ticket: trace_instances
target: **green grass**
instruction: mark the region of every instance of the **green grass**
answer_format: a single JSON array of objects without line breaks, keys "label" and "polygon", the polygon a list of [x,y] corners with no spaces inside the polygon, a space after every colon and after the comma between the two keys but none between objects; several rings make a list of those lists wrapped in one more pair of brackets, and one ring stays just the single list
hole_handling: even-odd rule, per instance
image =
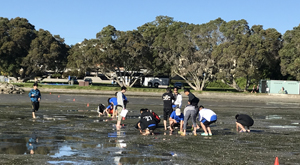
[{"label": "green grass", "polygon": [[[49,85],[39,84],[39,88],[41,89],[45,88],[49,89],[66,89],[85,90],[89,90],[116,91],[120,90],[120,87],[118,85],[114,84],[95,84],[88,86],[80,86],[77,84],[72,85],[74,86],[62,85]],[[203,91],[196,91],[191,89],[192,94],[193,93],[197,93],[201,94],[203,92],[217,92],[236,93],[242,93],[244,92],[239,92],[232,88],[227,86],[225,87],[221,85],[218,84],[220,83],[215,83],[215,87],[211,84]],[[137,92],[151,92],[164,93],[165,91],[165,89],[159,88],[139,87],[133,87],[131,88],[127,88],[128,91]],[[16,83],[13,85],[16,85],[20,87],[25,87],[32,88],[33,84],[34,83]],[[179,92],[183,93],[183,88],[179,90]],[[189,88],[189,86],[185,86],[185,88]],[[170,87],[173,87],[173,85],[170,85]],[[251,91],[251,89],[248,90]]]}]

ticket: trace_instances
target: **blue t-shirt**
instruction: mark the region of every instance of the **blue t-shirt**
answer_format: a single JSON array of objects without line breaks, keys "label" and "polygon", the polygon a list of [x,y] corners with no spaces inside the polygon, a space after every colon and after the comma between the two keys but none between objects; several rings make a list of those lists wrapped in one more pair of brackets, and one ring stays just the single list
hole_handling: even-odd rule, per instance
[{"label": "blue t-shirt", "polygon": [[[37,88],[36,90],[32,89],[31,89],[28,95],[30,98],[32,102],[38,102],[38,98],[41,98],[41,94],[39,90]],[[33,93],[34,96],[32,96]]]},{"label": "blue t-shirt", "polygon": [[123,99],[124,101],[128,101],[126,96],[123,94],[122,93]]},{"label": "blue t-shirt", "polygon": [[171,118],[176,120],[176,122],[178,122],[179,124],[179,122],[184,120],[184,114],[183,116],[182,112],[180,116],[177,116],[175,111],[173,111],[170,116]]},{"label": "blue t-shirt", "polygon": [[109,101],[111,103],[112,101],[115,106],[118,105],[117,100],[117,98],[116,97],[112,97]]}]

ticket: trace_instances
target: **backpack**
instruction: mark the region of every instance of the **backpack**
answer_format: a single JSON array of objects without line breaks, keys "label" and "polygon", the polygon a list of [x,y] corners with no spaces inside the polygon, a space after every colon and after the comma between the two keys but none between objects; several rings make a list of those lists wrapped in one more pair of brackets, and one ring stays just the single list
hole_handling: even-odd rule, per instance
[{"label": "backpack", "polygon": [[159,123],[160,123],[160,119],[161,120],[159,116],[154,112],[152,112],[153,115],[156,122]]}]

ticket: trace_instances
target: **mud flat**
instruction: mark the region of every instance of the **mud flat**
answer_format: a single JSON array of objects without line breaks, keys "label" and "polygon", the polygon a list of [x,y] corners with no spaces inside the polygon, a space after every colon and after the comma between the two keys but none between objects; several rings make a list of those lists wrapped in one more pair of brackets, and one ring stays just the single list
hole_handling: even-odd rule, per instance
[{"label": "mud flat", "polygon": [[[114,129],[115,119],[103,117],[97,117],[96,108],[99,103],[106,103],[110,94],[103,95],[99,94],[91,95],[83,94],[79,95],[73,94],[47,94],[43,92],[40,110],[36,113],[37,119],[31,119],[31,106],[27,94],[23,95],[0,95],[0,164],[231,164],[250,164],[261,165],[274,163],[275,157],[279,158],[280,164],[299,164],[300,156],[300,118],[299,114],[300,110],[299,102],[288,99],[263,97],[268,99],[242,99],[237,96],[229,96],[225,97],[208,95],[199,95],[201,104],[215,111],[218,116],[218,121],[212,127],[213,137],[200,137],[201,130],[197,130],[198,136],[181,136],[175,132],[172,136],[163,131],[162,122],[157,129],[154,136],[141,136],[133,126],[138,122],[139,108],[149,108],[162,116],[162,107],[161,94],[149,96],[138,96],[132,95],[128,92],[127,96],[129,100],[128,108],[129,112],[126,120],[122,121],[124,125],[120,132]],[[251,133],[235,133],[234,116],[238,113],[246,113],[253,117],[255,122]],[[32,139],[38,139],[33,148],[34,154],[30,154],[30,148],[27,144]],[[183,104],[187,103],[187,97],[184,97]],[[190,126],[187,131],[190,132]]]}]

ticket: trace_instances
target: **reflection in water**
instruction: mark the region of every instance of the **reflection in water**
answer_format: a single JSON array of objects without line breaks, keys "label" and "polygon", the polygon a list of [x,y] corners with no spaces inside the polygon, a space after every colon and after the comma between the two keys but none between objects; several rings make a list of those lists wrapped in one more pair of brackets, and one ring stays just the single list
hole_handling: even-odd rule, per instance
[{"label": "reflection in water", "polygon": [[125,137],[125,132],[124,132],[116,131],[118,132],[108,133],[108,137]]},{"label": "reflection in water", "polygon": [[67,156],[71,156],[77,152],[78,151],[74,149],[73,151],[71,147],[71,146],[64,145],[59,148],[58,152],[57,152],[53,155],[50,157],[57,157],[55,158],[60,157]]},{"label": "reflection in water", "polygon": [[84,165],[95,164],[90,161],[81,161],[83,162],[79,161],[80,162],[76,161],[49,161],[46,163],[53,164],[73,164],[80,165]]},{"label": "reflection in water", "polygon": [[32,136],[26,144],[27,150],[28,150],[30,154],[34,154],[35,149],[36,151],[38,140],[38,138],[34,136]]}]

